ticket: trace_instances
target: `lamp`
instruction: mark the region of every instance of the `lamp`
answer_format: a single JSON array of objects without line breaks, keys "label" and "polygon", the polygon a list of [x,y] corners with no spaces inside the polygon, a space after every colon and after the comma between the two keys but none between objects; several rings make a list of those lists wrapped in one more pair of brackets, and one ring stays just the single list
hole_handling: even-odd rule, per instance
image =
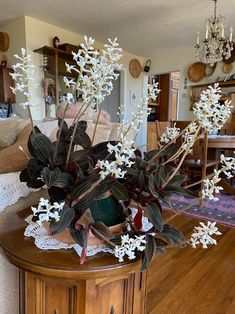
[{"label": "lamp", "polygon": [[233,34],[233,29],[234,28],[230,27],[230,34],[229,39],[226,39],[224,32],[225,32],[225,17],[221,16],[222,15],[217,16],[217,0],[213,0],[214,2],[214,15],[206,20],[205,39],[200,42],[200,35],[198,31],[197,36],[195,48],[196,50],[196,56],[197,60],[202,62],[206,64],[210,64],[212,66],[217,62],[222,60],[224,56],[226,60],[230,58],[231,52],[234,48],[234,44],[232,40]]}]

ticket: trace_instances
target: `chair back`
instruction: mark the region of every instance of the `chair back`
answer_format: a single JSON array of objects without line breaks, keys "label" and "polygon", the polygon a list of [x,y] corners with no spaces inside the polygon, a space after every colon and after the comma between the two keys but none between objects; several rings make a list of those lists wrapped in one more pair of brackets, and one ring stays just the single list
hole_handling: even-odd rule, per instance
[{"label": "chair back", "polygon": [[172,126],[172,122],[170,121],[158,121],[157,119],[156,123],[157,135],[157,141],[159,141],[161,136],[166,132],[167,127],[169,128]]}]

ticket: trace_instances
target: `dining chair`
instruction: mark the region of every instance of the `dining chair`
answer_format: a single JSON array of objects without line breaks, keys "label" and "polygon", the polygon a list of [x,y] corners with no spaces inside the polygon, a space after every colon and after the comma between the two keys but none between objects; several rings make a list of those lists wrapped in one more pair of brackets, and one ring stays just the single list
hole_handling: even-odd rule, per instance
[{"label": "dining chair", "polygon": [[[187,156],[183,162],[181,172],[186,175],[188,179],[187,178],[186,184],[188,188],[197,187],[195,186],[200,186],[200,192],[204,186],[203,181],[213,173],[214,169],[218,169],[219,163],[217,160],[208,158],[208,132],[204,132],[199,139],[195,141],[191,151]],[[191,121],[173,121],[178,128],[182,131],[189,125]],[[182,144],[183,138],[179,137],[177,141],[179,146]],[[203,202],[201,199],[200,206],[202,206]]]},{"label": "dining chair", "polygon": [[[184,173],[187,174],[188,178],[187,187],[190,188],[199,185],[200,187],[200,191],[205,187],[203,182],[206,178],[210,178],[211,174],[214,174],[214,169],[218,169],[220,161],[211,159],[208,158],[208,132],[205,132],[195,143],[193,147],[191,155],[190,155],[184,160],[182,168]],[[200,200],[200,208],[202,205],[204,200]]]},{"label": "dining chair", "polygon": [[167,127],[170,128],[172,125],[172,121],[161,121],[157,120],[156,123],[157,135],[157,139],[158,143],[161,137],[166,131]]}]

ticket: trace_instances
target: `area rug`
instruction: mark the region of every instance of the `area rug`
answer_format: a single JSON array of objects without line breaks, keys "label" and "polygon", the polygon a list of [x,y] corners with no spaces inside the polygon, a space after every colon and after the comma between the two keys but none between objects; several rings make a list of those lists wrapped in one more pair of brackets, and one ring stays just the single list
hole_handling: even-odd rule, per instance
[{"label": "area rug", "polygon": [[[219,200],[215,202],[211,200],[204,200],[201,209],[198,202],[196,203],[190,208],[185,211],[184,214],[198,218],[207,219],[211,221],[215,221],[220,224],[221,224],[235,228],[235,196],[222,193],[218,196]],[[176,196],[172,198],[173,204],[177,210],[181,210],[187,207],[196,200],[191,198],[186,198],[182,196]],[[171,210],[166,204],[162,204],[164,209]]]}]

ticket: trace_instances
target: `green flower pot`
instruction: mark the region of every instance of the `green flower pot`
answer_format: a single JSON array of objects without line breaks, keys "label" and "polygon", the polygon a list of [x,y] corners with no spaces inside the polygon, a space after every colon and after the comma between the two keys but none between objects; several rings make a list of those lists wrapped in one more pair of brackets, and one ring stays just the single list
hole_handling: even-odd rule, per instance
[{"label": "green flower pot", "polygon": [[110,196],[109,197],[95,201],[89,206],[92,215],[94,220],[97,221],[102,221],[107,227],[119,224],[126,220],[125,219],[125,218],[122,207],[114,196]]}]

